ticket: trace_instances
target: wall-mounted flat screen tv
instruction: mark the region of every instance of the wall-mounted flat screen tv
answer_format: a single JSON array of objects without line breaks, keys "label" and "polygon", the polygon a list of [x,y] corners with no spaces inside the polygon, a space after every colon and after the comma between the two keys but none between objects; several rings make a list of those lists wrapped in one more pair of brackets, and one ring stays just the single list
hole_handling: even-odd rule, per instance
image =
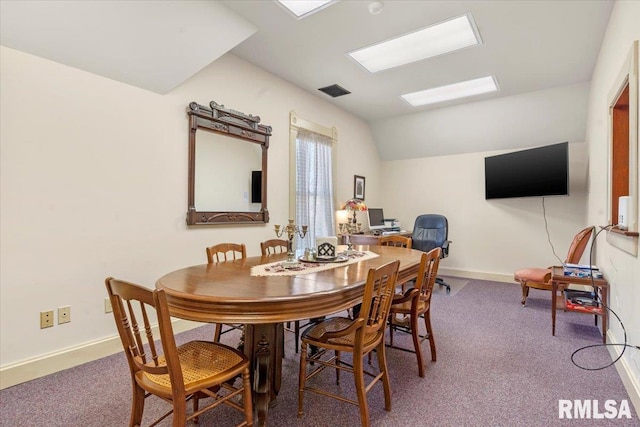
[{"label": "wall-mounted flat screen tv", "polygon": [[569,195],[569,189],[568,142],[519,151],[485,158],[485,199],[491,199],[563,195]]}]

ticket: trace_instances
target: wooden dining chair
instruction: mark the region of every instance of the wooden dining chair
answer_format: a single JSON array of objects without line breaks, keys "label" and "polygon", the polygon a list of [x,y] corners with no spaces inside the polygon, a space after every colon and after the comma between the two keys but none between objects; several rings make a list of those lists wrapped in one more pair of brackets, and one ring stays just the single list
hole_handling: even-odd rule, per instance
[{"label": "wooden dining chair", "polygon": [[[241,352],[223,344],[204,341],[192,341],[176,346],[165,292],[161,290],[151,290],[135,284],[108,277],[105,281],[117,328],[129,367],[132,385],[132,406],[130,416],[130,426],[141,426],[146,397],[154,395],[171,404],[172,408],[153,424],[153,426],[173,413],[172,427],[183,427],[189,419],[197,423],[199,415],[222,404],[228,405],[244,414],[244,420],[237,426],[253,426],[252,396],[250,382],[249,359]],[[150,317],[155,311],[159,332],[155,336]],[[200,398],[213,398],[213,402],[199,410]],[[188,400],[193,400],[193,411],[187,412]],[[236,387],[233,380],[238,376],[242,377],[241,384]]]},{"label": "wooden dining chair", "polygon": [[221,243],[206,248],[208,263],[220,262],[224,261],[240,259],[246,259],[246,247],[244,244],[230,243]]},{"label": "wooden dining chair", "polygon": [[[206,248],[207,259],[209,264],[220,262],[230,261],[247,258],[245,244],[229,243],[220,243]],[[214,339],[218,343],[222,335],[233,330],[243,330],[243,325],[239,324],[221,324],[217,323],[215,328]],[[223,328],[223,326],[227,326],[227,328]]]},{"label": "wooden dining chair", "polygon": [[390,246],[408,248],[412,248],[412,239],[411,237],[396,235],[384,235],[379,238],[379,242],[381,246]]},{"label": "wooden dining chair", "polygon": [[261,242],[260,241],[261,254],[264,256],[276,254],[287,253],[288,249],[287,241],[282,239],[271,239]]},{"label": "wooden dining chair", "polygon": [[[302,335],[302,342],[300,362],[298,409],[298,416],[303,416],[303,400],[305,391],[312,392],[355,405],[359,407],[362,426],[369,426],[369,414],[366,394],[376,382],[382,381],[384,392],[385,410],[391,411],[391,392],[385,350],[384,336],[397,278],[400,261],[396,260],[374,269],[369,270],[365,286],[361,310],[357,318],[335,317],[324,320],[306,329]],[[336,368],[336,383],[340,384],[340,371],[353,372],[355,383],[357,400],[352,399],[307,385],[307,381],[327,368]],[[364,370],[364,357],[375,349],[378,362],[378,373],[374,374]],[[341,360],[341,353],[353,353],[352,365]],[[372,380],[365,386],[365,375],[373,376]],[[314,368],[307,374],[307,363],[313,364]],[[317,349],[311,354],[307,353],[309,345]],[[330,355],[332,349],[334,354]]]},{"label": "wooden dining chair", "polygon": [[[437,247],[422,255],[417,277],[413,287],[402,294],[396,294],[391,305],[389,318],[390,326],[390,347],[416,353],[419,377],[424,377],[424,365],[422,356],[421,345],[427,338],[430,344],[431,360],[436,362],[436,349],[430,316],[430,308],[431,298],[437,275],[441,253],[441,248]],[[394,345],[394,331],[400,331],[408,333],[412,336],[414,349],[412,350]],[[423,318],[426,331],[426,335],[420,336],[418,322],[421,316]],[[402,316],[401,321],[397,316]]]}]

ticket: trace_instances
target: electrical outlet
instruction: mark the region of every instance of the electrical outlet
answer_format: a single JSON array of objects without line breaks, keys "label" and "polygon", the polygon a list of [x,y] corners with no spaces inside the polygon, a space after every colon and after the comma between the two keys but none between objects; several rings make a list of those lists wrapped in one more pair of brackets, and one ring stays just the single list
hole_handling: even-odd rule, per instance
[{"label": "electrical outlet", "polygon": [[53,310],[49,310],[51,311],[46,311],[40,312],[40,328],[42,329],[52,327],[54,326],[54,321],[53,317],[54,313]]},{"label": "electrical outlet", "polygon": [[104,301],[104,312],[107,313],[111,313],[113,310],[111,303],[111,301],[109,297],[106,297]]},{"label": "electrical outlet", "polygon": [[65,306],[67,307],[59,307],[58,310],[58,324],[60,324],[69,323],[71,320],[70,313],[71,307],[69,306]]}]

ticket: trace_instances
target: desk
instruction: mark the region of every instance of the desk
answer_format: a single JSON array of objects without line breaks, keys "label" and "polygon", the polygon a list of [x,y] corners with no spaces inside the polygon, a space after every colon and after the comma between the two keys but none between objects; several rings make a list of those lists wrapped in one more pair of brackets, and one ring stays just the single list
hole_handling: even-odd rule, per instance
[{"label": "desk", "polygon": [[287,258],[285,254],[257,257],[189,267],[172,272],[157,280],[156,288],[165,290],[171,315],[183,319],[202,322],[231,323],[245,323],[244,351],[252,362],[252,378],[254,385],[255,403],[259,425],[266,425],[269,403],[274,403],[280,388],[283,330],[282,322],[300,320],[337,313],[353,306],[361,301],[368,270],[396,260],[400,260],[399,282],[416,278],[422,252],[404,248],[376,246],[368,248],[379,255],[378,257],[320,272],[290,276],[250,276],[251,267]]},{"label": "desk", "polygon": [[[602,303],[601,311],[597,313],[586,313],[582,311],[569,310],[577,313],[592,314],[596,316],[596,326],[597,324],[597,316],[602,316],[602,327],[603,343],[606,344],[607,322],[607,313],[604,307],[608,307],[608,289],[609,285],[605,279],[592,279],[589,277],[582,277],[564,276],[563,266],[554,266],[552,269],[552,276],[551,280],[552,286],[552,335],[555,336],[555,327],[557,303],[557,292],[559,288],[563,289],[571,284],[575,284],[591,286],[595,286],[595,290]],[[564,306],[564,297],[563,304]]]},{"label": "desk", "polygon": [[[365,233],[366,234],[353,234],[349,235],[350,240],[353,245],[379,245],[380,238],[384,236],[380,235],[377,235]],[[393,234],[395,235],[407,237],[412,237],[412,232],[401,232]],[[342,236],[342,243],[346,244],[345,242],[346,236]]]}]

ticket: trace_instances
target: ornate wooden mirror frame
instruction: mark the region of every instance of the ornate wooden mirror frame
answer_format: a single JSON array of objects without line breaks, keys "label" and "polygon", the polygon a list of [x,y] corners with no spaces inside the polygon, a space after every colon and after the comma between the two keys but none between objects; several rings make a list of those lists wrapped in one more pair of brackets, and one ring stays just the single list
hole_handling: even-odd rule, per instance
[{"label": "ornate wooden mirror frame", "polygon": [[[188,207],[187,218],[187,225],[232,224],[268,223],[269,219],[267,207],[267,154],[272,127],[260,123],[260,117],[246,114],[233,110],[224,108],[224,106],[211,101],[208,108],[192,101],[188,106],[189,126]],[[261,207],[259,212],[241,211],[197,211],[195,204],[196,195],[196,137],[198,131],[212,132],[218,134],[235,138],[240,143],[246,142],[260,145],[262,154],[261,159],[262,176],[261,189]]]}]

